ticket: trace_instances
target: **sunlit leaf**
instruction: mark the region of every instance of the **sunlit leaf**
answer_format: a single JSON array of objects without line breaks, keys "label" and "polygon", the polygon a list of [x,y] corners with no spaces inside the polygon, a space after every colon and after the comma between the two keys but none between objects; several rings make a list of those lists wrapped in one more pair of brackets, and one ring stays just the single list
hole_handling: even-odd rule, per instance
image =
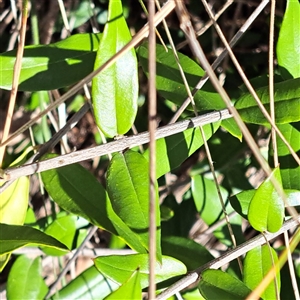
[{"label": "sunlit leaf", "polygon": [[[252,199],[255,194],[256,190],[252,189],[253,190],[246,190],[239,193],[229,198],[232,206],[235,210],[237,212],[246,219],[247,219],[248,211],[250,203]],[[289,190],[285,189],[284,191],[286,195],[287,199],[287,205],[290,206],[300,206],[300,191],[296,190]]]},{"label": "sunlit leaf", "polygon": [[212,270],[208,269],[201,274],[201,278],[198,286],[201,294],[207,299],[222,299],[231,300],[229,299],[236,300],[244,300],[252,291],[242,282],[236,278],[220,270]]},{"label": "sunlit leaf", "polygon": [[[68,215],[56,219],[46,228],[45,233],[55,238],[68,247],[68,249],[72,250],[79,246],[84,239],[86,235],[86,230],[77,230],[77,224],[76,224],[79,220],[77,216],[72,215]],[[51,248],[43,247],[42,251],[48,255],[60,256],[66,254],[66,251],[63,251]]]},{"label": "sunlit leaf", "polygon": [[[178,105],[181,105],[188,96],[187,92],[183,83],[182,77],[181,77],[178,65],[171,49],[167,52],[162,45],[156,44],[156,87],[160,95]],[[222,99],[219,94],[215,92],[215,89],[208,82],[204,87],[195,94],[194,99],[197,107],[199,111],[206,110],[214,110],[221,109],[226,107]],[[187,56],[178,52],[179,61],[191,90],[195,87],[200,80],[204,73],[201,67],[194,61]],[[145,73],[148,74],[148,43],[143,43],[138,50],[139,60]],[[189,109],[191,109],[190,105]]]},{"label": "sunlit leaf", "polygon": [[[148,254],[134,254],[132,255],[116,255],[97,257],[94,261],[95,265],[99,270],[99,271],[112,280],[120,284],[124,283],[131,275],[135,270],[139,268],[140,274],[140,279],[141,287],[144,288],[148,286],[149,268],[149,258]],[[167,279],[180,275],[185,274],[187,270],[184,264],[174,258],[166,256],[162,256],[162,264],[156,261],[155,274],[155,279],[156,283],[161,282]]]},{"label": "sunlit leaf", "polygon": [[41,259],[40,257],[33,259],[23,255],[17,258],[12,267],[9,273],[7,284],[7,298],[12,300],[23,299],[28,299],[35,300],[44,299],[47,293],[48,288],[41,274],[42,270]]},{"label": "sunlit leaf", "polygon": [[[287,147],[277,135],[277,145],[278,157],[280,165],[280,169],[283,187],[286,189],[295,189],[300,190],[300,167],[290,153]],[[290,145],[300,158],[300,122],[296,123],[286,124],[279,124],[278,127],[281,132],[284,136]],[[271,166],[273,163],[273,152],[272,147],[269,146],[269,162]]]},{"label": "sunlit leaf", "polygon": [[80,300],[85,299],[90,300],[99,299],[103,299],[119,286],[118,284],[108,278],[103,276],[96,268],[95,266],[92,266],[79,275],[73,280],[60,290],[55,293],[51,299],[56,300],[69,300],[67,299]]},{"label": "sunlit leaf", "polygon": [[[146,249],[150,248],[148,247],[149,210],[149,177],[148,173],[149,165],[146,159],[140,154],[132,150],[128,150],[124,154],[118,153],[114,154],[109,165],[107,173],[107,188],[108,194],[115,212],[122,220],[139,238]],[[160,242],[160,220],[158,198],[158,191],[157,194],[156,216],[157,236],[157,256],[161,257]]]},{"label": "sunlit leaf", "polygon": [[[274,85],[275,114],[275,123],[278,124],[288,123],[292,122],[296,122],[300,120],[300,115],[299,111],[300,103],[300,78],[282,81]],[[244,93],[241,97],[235,104],[235,106],[243,120],[246,122],[265,125],[269,123],[263,115],[258,106],[256,102],[250,93]],[[257,89],[256,92],[268,112],[270,111],[269,92],[269,87],[268,86]]]},{"label": "sunlit leaf", "polygon": [[300,5],[299,1],[295,0],[286,0],[286,9],[282,23],[280,28],[276,51],[278,63],[280,67],[282,67],[281,73],[284,78],[288,79],[292,77],[295,78],[300,77],[300,62],[298,58],[300,57],[300,39],[298,38],[300,35]]},{"label": "sunlit leaf", "polygon": [[[18,89],[22,91],[29,91],[52,90],[71,85],[82,79],[92,71],[101,34],[80,34],[74,35],[62,41],[53,44],[47,45],[25,46],[22,62],[22,68],[20,76]],[[1,76],[0,77],[0,87],[4,89],[11,89],[13,74],[13,70],[16,57],[16,49],[0,55]]]},{"label": "sunlit leaf", "polygon": [[47,246],[63,250],[67,250],[67,247],[52,237],[38,230],[28,226],[27,226],[1,224],[0,225],[0,255],[5,254],[30,244],[35,244],[41,246]]},{"label": "sunlit leaf", "polygon": [[278,231],[281,227],[283,223],[284,211],[284,202],[281,198],[277,193],[271,181],[271,177],[275,180],[281,185],[281,179],[279,167],[273,170],[273,171],[270,177],[265,180],[256,191],[249,205],[248,215],[248,219],[252,227],[258,231],[265,231],[274,232]]},{"label": "sunlit leaf", "polygon": [[[267,245],[263,245],[255,248],[247,252],[244,263],[244,282],[250,289],[254,290],[260,283],[270,270],[275,263],[279,260],[275,251],[271,246],[270,249]],[[276,290],[274,281],[272,281],[261,296],[264,299],[276,299]],[[278,291],[280,291],[280,273],[278,267],[276,276]]]},{"label": "sunlit leaf", "polygon": [[[96,123],[106,136],[111,137],[124,134],[130,129],[135,119],[137,111],[138,89],[138,79],[137,60],[135,50],[132,49],[122,56],[110,67],[93,78],[92,85],[92,101]],[[95,69],[101,66],[131,40],[131,35],[123,15],[121,0],[109,0],[108,22],[106,23],[99,47],[94,67]]]},{"label": "sunlit leaf", "polygon": [[135,270],[128,280],[124,283],[115,291],[104,299],[109,300],[119,300],[117,299],[130,300],[137,299],[137,300],[141,299],[142,295],[142,291],[140,281],[139,270]]},{"label": "sunlit leaf", "polygon": [[[156,174],[157,178],[158,178],[172,170],[178,166],[198,149],[203,145],[203,140],[199,128],[189,129],[181,133],[175,134],[171,136],[164,138],[158,139],[156,142]],[[203,126],[205,136],[207,140],[213,135],[220,126],[220,122],[217,122]],[[149,150],[146,150],[143,155],[148,161],[149,157]]]}]

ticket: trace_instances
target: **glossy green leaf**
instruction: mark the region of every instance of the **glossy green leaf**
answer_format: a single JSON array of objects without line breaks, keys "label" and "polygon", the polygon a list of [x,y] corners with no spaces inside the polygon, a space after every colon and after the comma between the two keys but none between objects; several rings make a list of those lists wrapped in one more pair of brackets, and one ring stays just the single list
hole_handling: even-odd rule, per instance
[{"label": "glossy green leaf", "polygon": [[265,231],[274,232],[278,231],[281,227],[283,223],[284,211],[284,203],[277,193],[271,181],[271,178],[275,179],[281,186],[281,179],[279,167],[273,170],[273,171],[270,177],[265,180],[256,191],[249,205],[248,219],[252,227],[258,231],[262,232]]},{"label": "glossy green leaf", "polygon": [[[74,35],[62,41],[48,45],[25,46],[22,62],[22,68],[20,76],[18,89],[22,91],[29,91],[52,90],[71,85],[82,79],[92,71],[101,34],[93,34],[80,34]],[[13,71],[16,55],[16,50],[0,54],[1,77],[0,75],[0,87],[4,89],[11,89],[13,75]]]},{"label": "glossy green leaf", "polygon": [[126,300],[136,299],[138,300],[142,298],[142,291],[140,281],[140,277],[139,270],[137,270],[133,272],[133,273],[127,281],[123,284],[115,291],[104,299],[107,300],[117,300],[121,299]]},{"label": "glossy green leaf", "polygon": [[236,122],[233,118],[229,119],[222,120],[222,124],[221,122],[222,127],[228,131],[231,135],[235,137],[241,141],[242,141],[242,133]]},{"label": "glossy green leaf", "polygon": [[[246,219],[247,219],[248,211],[250,203],[252,199],[255,194],[256,190],[252,189],[254,190],[249,190],[243,191],[235,195],[230,197],[229,199],[232,206],[235,210],[237,212]],[[286,195],[287,199],[287,202],[288,206],[300,206],[300,191],[296,190],[289,190],[285,189],[284,191]]]},{"label": "glossy green leaf", "polygon": [[12,224],[17,225],[22,225],[24,222],[27,210],[28,205],[29,193],[29,177],[21,177],[15,181],[1,194],[0,199],[0,223]]},{"label": "glossy green leaf", "polygon": [[186,265],[188,271],[191,271],[208,262],[214,259],[214,258],[206,248],[200,244],[190,239],[185,238],[176,236],[168,236],[162,238],[162,251],[164,255],[167,255],[175,258],[182,262]]},{"label": "glossy green leaf", "polygon": [[[278,157],[280,165],[280,169],[282,180],[282,182],[284,189],[293,189],[300,190],[300,167],[294,159],[290,153],[288,149],[281,139],[277,137],[277,145]],[[300,156],[300,122],[296,123],[286,124],[279,124],[278,127],[281,132],[282,133],[298,156]],[[272,147],[269,146],[269,162],[271,166],[273,162],[273,154]]]},{"label": "glossy green leaf", "polygon": [[44,298],[48,291],[48,287],[47,287],[41,274],[42,271],[41,258],[39,257],[32,259],[24,255],[17,258],[12,267],[9,273],[7,284],[7,298],[13,300],[26,299],[37,300],[44,299]]},{"label": "glossy green leaf", "polygon": [[298,58],[300,57],[300,38],[299,40],[300,32],[300,5],[299,1],[295,0],[286,0],[286,9],[282,23],[280,29],[276,52],[279,66],[283,68],[281,71],[282,76],[288,79],[292,77],[295,78],[300,77],[300,62]]},{"label": "glossy green leaf", "polygon": [[[198,149],[203,145],[203,140],[199,128],[189,129],[181,133],[175,134],[171,136],[164,138],[158,139],[156,142],[156,174],[157,178],[158,178],[172,170],[178,166]],[[220,122],[213,123],[203,126],[204,132],[207,140],[216,132],[220,125]],[[149,157],[149,151],[148,149],[144,152],[144,156],[148,161]]]},{"label": "glossy green leaf", "polygon": [[244,300],[252,291],[242,282],[236,278],[220,270],[213,270],[209,269],[204,271],[201,275],[200,281],[198,286],[201,294],[207,299],[238,300]]},{"label": "glossy green leaf", "polygon": [[[95,265],[99,270],[99,271],[112,280],[120,284],[124,283],[131,275],[135,270],[139,268],[140,274],[140,281],[142,289],[148,286],[149,268],[149,258],[148,254],[135,254],[131,255],[116,255],[97,257],[94,261]],[[156,262],[155,273],[155,282],[158,283],[175,276],[181,275],[186,273],[186,268],[184,264],[177,260],[173,258],[166,256],[162,256],[162,263]]]},{"label": "glossy green leaf", "polygon": [[[171,101],[177,105],[181,105],[188,96],[187,92],[183,83],[182,77],[181,77],[178,65],[174,57],[172,50],[166,51],[162,45],[156,44],[156,87],[161,96]],[[199,111],[206,110],[218,110],[226,107],[222,99],[209,82],[204,87],[195,94],[194,99],[197,107]],[[187,56],[177,52],[180,64],[185,74],[188,84],[192,90],[200,80],[204,73],[201,67],[194,61]],[[148,74],[148,43],[143,43],[138,50],[139,60],[145,73]],[[192,110],[191,106],[188,108]]]},{"label": "glossy green leaf", "polygon": [[[79,221],[77,216],[72,215],[68,215],[56,219],[46,228],[45,233],[55,238],[68,247],[71,251],[81,244],[86,235],[86,230],[83,231],[77,230],[77,222]],[[42,251],[48,255],[60,256],[66,254],[66,251],[63,251],[51,248],[43,247]]]},{"label": "glossy green leaf", "polygon": [[[296,122],[300,120],[300,113],[299,109],[300,105],[300,78],[280,82],[274,85],[275,114],[275,120],[276,124],[281,124],[285,123]],[[251,123],[260,124],[264,125],[269,124],[258,107],[256,102],[250,93],[247,93],[242,95],[240,99],[234,104],[239,113],[243,121]],[[270,111],[269,96],[269,87],[268,86],[257,89],[256,92],[268,112]]]},{"label": "glossy green leaf", "polygon": [[[107,191],[113,208],[116,213],[121,219],[139,238],[146,249],[148,248],[149,209],[149,164],[145,158],[140,154],[131,150],[129,150],[124,153],[117,153],[113,155],[107,171]],[[156,191],[157,195],[156,213],[157,239],[157,256],[160,260],[161,255],[160,244],[160,213],[158,199],[158,191]]]},{"label": "glossy green leaf", "polygon": [[[84,218],[93,224],[102,228],[124,239],[129,246],[140,253],[146,253],[146,249],[144,247],[129,228],[114,211],[104,189],[94,176],[79,164],[73,164],[68,166],[43,172],[41,174],[44,185],[51,198],[61,207],[67,211]],[[49,158],[54,156],[52,155],[48,155]]]},{"label": "glossy green leaf", "polygon": [[70,300],[68,299],[77,300],[90,300],[103,299],[113,291],[118,288],[118,284],[108,278],[103,276],[96,268],[95,266],[92,266],[79,275],[67,285],[63,288],[55,293],[55,295],[50,299],[57,300]]},{"label": "glossy green leaf", "polygon": [[[111,137],[124,134],[130,129],[135,119],[137,111],[138,89],[138,77],[137,60],[135,50],[131,49],[117,60],[113,65],[93,78],[92,85],[92,102],[94,110],[95,120],[98,126],[106,136]],[[108,21],[105,26],[102,38],[99,47],[94,67],[96,69],[102,65],[116,53],[126,45],[131,39],[131,35],[123,15],[121,0],[109,0]]]},{"label": "glossy green leaf", "polygon": [[0,227],[1,236],[0,234],[0,255],[5,254],[30,244],[35,244],[41,246],[47,246],[62,250],[67,249],[67,247],[52,237],[38,230],[28,226],[12,225],[2,224],[1,222]]},{"label": "glossy green leaf", "polygon": [[[274,249],[270,247],[270,249],[267,245],[263,245],[255,248],[247,252],[244,262],[244,282],[250,289],[254,290],[260,283],[270,270],[272,267],[272,263],[271,254],[275,264],[278,260],[277,254]],[[272,281],[261,296],[264,299],[276,299],[276,292],[275,285],[274,281]],[[276,277],[278,289],[280,292],[280,273],[278,268]]]},{"label": "glossy green leaf", "polygon": [[[193,177],[192,176],[191,185],[192,193],[195,204],[201,218],[206,224],[210,225],[216,222],[221,216],[223,212],[217,189],[213,180],[210,180],[202,176],[198,175]],[[227,190],[220,185],[220,189],[224,203],[227,200],[228,194]]]}]

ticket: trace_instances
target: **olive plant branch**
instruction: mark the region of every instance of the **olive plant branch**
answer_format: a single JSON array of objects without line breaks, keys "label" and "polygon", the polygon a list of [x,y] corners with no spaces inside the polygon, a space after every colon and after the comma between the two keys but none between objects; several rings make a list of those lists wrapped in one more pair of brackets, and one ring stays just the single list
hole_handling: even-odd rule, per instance
[{"label": "olive plant branch", "polygon": [[159,300],[167,299],[178,292],[186,288],[192,284],[194,284],[201,280],[201,273],[207,269],[217,269],[232,261],[245,254],[249,251],[261,245],[265,244],[266,240],[269,241],[275,238],[281,234],[299,225],[300,219],[300,215],[298,215],[296,219],[292,218],[284,223],[279,231],[275,233],[271,233],[267,232],[263,234],[261,234],[238,246],[232,250],[228,251],[221,256],[209,262],[198,268],[194,271],[188,274],[169,287],[160,294],[158,295],[156,299]]},{"label": "olive plant branch", "polygon": [[[17,167],[9,168],[2,171],[2,180],[7,181],[14,180],[22,176],[26,176],[52,169],[61,167],[86,160],[120,151],[140,145],[145,144],[149,142],[149,132],[143,132],[136,135],[128,136],[115,140],[114,141],[87,149],[76,151],[57,157],[38,162],[34,162]],[[155,135],[155,140],[170,136],[184,131],[188,129],[197,127],[223,120],[232,117],[227,108],[223,110],[211,112],[203,115],[164,126],[158,128]],[[3,185],[0,189],[0,194],[3,190]]]}]

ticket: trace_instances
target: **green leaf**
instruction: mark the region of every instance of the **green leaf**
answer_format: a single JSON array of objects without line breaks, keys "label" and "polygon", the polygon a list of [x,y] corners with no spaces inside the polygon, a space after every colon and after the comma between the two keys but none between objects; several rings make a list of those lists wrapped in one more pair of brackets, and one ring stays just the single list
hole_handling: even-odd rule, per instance
[{"label": "green leaf", "polygon": [[[161,96],[171,101],[177,105],[181,105],[188,96],[181,76],[178,65],[173,54],[172,50],[166,51],[162,45],[156,44],[156,87]],[[226,107],[222,99],[209,82],[204,85],[204,87],[195,94],[194,99],[197,107],[199,111],[206,110],[212,110],[222,109]],[[179,61],[185,75],[190,88],[193,89],[200,80],[204,73],[204,72],[198,64],[187,56],[178,52]],[[141,63],[144,72],[148,75],[148,43],[143,43],[138,49],[139,62]],[[191,105],[188,109],[192,110]]]},{"label": "green leaf", "polygon": [[[124,223],[137,235],[144,247],[148,250],[149,209],[149,164],[145,158],[140,154],[132,150],[128,150],[124,154],[116,153],[112,158],[107,171],[107,191],[114,210]],[[156,188],[157,197],[156,210],[157,241],[157,256],[160,260],[161,255],[160,244],[160,213],[158,199],[158,192]]]},{"label": "green leaf", "polygon": [[[144,247],[129,228],[114,211],[104,189],[94,176],[79,164],[74,164],[64,167],[43,172],[41,174],[44,185],[51,198],[63,209],[84,218],[93,224],[102,228],[122,238],[133,249],[141,253],[146,253],[146,249]],[[48,158],[55,156],[53,155],[47,155]]]},{"label": "green leaf", "polygon": [[[29,91],[52,90],[71,85],[82,79],[92,71],[101,34],[80,34],[74,35],[62,41],[48,45],[25,46],[22,62],[22,68],[20,76],[18,89],[21,91]],[[0,77],[0,87],[4,89],[10,90],[12,83],[14,65],[16,57],[16,49],[0,55],[1,76]]]},{"label": "green leaf", "polygon": [[239,139],[240,143],[242,140],[242,133],[236,122],[232,117],[231,119],[226,119],[221,121],[223,122],[221,124],[223,128],[227,130],[230,134],[238,139]]},{"label": "green leaf", "polygon": [[[274,262],[276,264],[278,260],[277,254],[276,254],[275,250],[267,245],[263,245],[255,248],[247,252],[244,263],[244,282],[250,289],[254,290],[260,283],[272,267],[272,263],[271,254]],[[264,299],[276,299],[276,292],[275,285],[274,281],[272,281],[261,296]],[[280,273],[278,268],[277,273],[276,279],[279,292],[280,290]]]},{"label": "green leaf", "polygon": [[[106,136],[111,137],[124,134],[130,129],[135,119],[137,111],[138,89],[138,77],[137,60],[135,50],[132,49],[122,56],[110,67],[93,78],[92,85],[92,101],[96,123]],[[98,49],[94,69],[98,68],[102,65],[129,42],[131,39],[131,35],[123,16],[121,0],[109,0],[108,21],[105,26],[102,39]]]},{"label": "green leaf", "polygon": [[46,296],[48,289],[47,285],[45,283],[41,274],[42,269],[41,260],[40,256],[34,259],[29,258],[24,255],[17,258],[12,267],[9,273],[7,284],[7,298],[12,300],[25,299],[37,300],[42,299]]},{"label": "green leaf", "polygon": [[[235,211],[239,213],[240,215],[246,219],[247,219],[248,211],[250,203],[252,199],[255,194],[256,190],[252,189],[254,190],[249,190],[243,191],[229,198],[231,204]],[[300,191],[296,190],[291,190],[285,189],[284,191],[286,195],[287,199],[287,202],[288,206],[300,206]]]},{"label": "green leaf", "polygon": [[265,231],[274,232],[278,231],[281,227],[283,223],[284,211],[284,202],[277,193],[271,181],[271,177],[275,180],[281,185],[281,179],[279,167],[273,170],[273,171],[270,177],[265,180],[256,191],[250,203],[249,208],[248,215],[248,219],[252,227],[258,231],[262,232]]},{"label": "green leaf", "polygon": [[1,236],[0,234],[0,255],[8,253],[20,248],[26,246],[30,244],[35,244],[41,246],[47,246],[62,250],[67,249],[66,246],[61,243],[54,238],[38,230],[31,227],[26,226],[12,225],[2,224],[1,222],[0,227]]},{"label": "green leaf", "polygon": [[[293,189],[300,190],[300,167],[294,159],[286,146],[277,135],[277,145],[278,157],[280,165],[280,169],[282,180],[282,182],[284,189]],[[300,156],[300,122],[296,123],[286,124],[277,125],[279,129],[295,152]],[[272,147],[269,146],[269,162],[271,166],[273,163],[273,152]]]},{"label": "green leaf", "polygon": [[198,286],[201,294],[207,299],[238,300],[244,300],[252,291],[242,282],[236,278],[220,270],[214,270],[208,269],[201,274],[200,281]]},{"label": "green leaf", "polygon": [[66,300],[70,299],[79,300],[83,299],[86,300],[103,299],[119,286],[115,282],[104,276],[97,270],[95,266],[92,266],[79,275],[67,285],[56,293],[51,299],[56,300]]},{"label": "green leaf", "polygon": [[300,5],[299,1],[295,0],[287,0],[286,10],[284,16],[281,26],[278,39],[276,53],[279,66],[284,69],[280,72],[284,78],[288,79],[292,76],[294,78],[300,77],[300,62],[298,58],[300,57],[300,38],[299,40],[300,32]]},{"label": "green leaf", "polygon": [[25,219],[28,205],[29,195],[29,177],[21,177],[15,181],[1,194],[0,201],[0,223],[12,224],[17,225],[22,225]]},{"label": "green leaf", "polygon": [[[223,213],[221,204],[216,186],[213,180],[210,180],[202,176],[198,175],[193,177],[192,178],[191,183],[191,187],[192,193],[197,210],[199,212],[200,216],[208,226],[214,223],[219,220]],[[228,195],[228,191],[220,185],[221,194],[224,202],[227,200]]]},{"label": "green leaf", "polygon": [[[62,208],[74,214],[85,218],[93,224],[103,228],[117,235],[117,233],[112,222],[107,215],[106,192],[102,186],[93,175],[80,165],[78,164],[73,164],[68,166],[43,172],[41,174],[44,185],[51,198]],[[47,158],[53,157],[56,155],[48,155]]]},{"label": "green leaf", "polygon": [[[124,283],[131,275],[135,270],[139,268],[140,272],[140,281],[142,289],[149,285],[148,279],[149,275],[149,258],[148,254],[134,254],[132,255],[116,255],[97,257],[94,261],[95,265],[99,270],[99,271],[112,280],[120,284]],[[156,262],[155,273],[155,282],[158,283],[175,276],[181,275],[186,273],[186,268],[184,264],[177,260],[173,258],[166,256],[162,256],[162,263]]]},{"label": "green leaf", "polygon": [[188,271],[191,271],[208,262],[214,259],[214,258],[206,248],[200,244],[190,239],[185,238],[176,236],[168,236],[162,238],[162,251],[164,255],[167,255],[175,258],[182,262],[186,265]]},{"label": "green leaf", "polygon": [[[45,233],[55,238],[68,247],[71,251],[81,244],[86,235],[86,230],[82,231],[83,230],[77,230],[77,224],[79,220],[77,216],[71,215],[66,216],[62,217],[56,219],[46,228]],[[43,247],[42,251],[48,255],[52,255],[56,256],[65,255],[67,251],[63,251],[51,248]]]},{"label": "green leaf", "polygon": [[[275,114],[275,123],[278,124],[288,123],[292,122],[296,122],[300,120],[300,114],[299,110],[300,104],[300,78],[282,81],[274,85]],[[247,93],[242,95],[240,99],[234,104],[239,113],[242,119],[246,122],[265,125],[269,124],[258,107],[256,102],[250,93]],[[265,86],[256,90],[258,96],[268,112],[270,111],[269,96],[269,87]]]},{"label": "green leaf", "polygon": [[115,300],[122,299],[124,300],[129,299],[127,300],[136,299],[141,299],[142,297],[142,291],[140,282],[140,278],[139,269],[133,272],[133,273],[127,281],[115,291],[104,299],[107,300]]},{"label": "green leaf", "polygon": [[[156,142],[156,174],[157,178],[158,178],[172,170],[178,166],[198,149],[203,145],[203,140],[199,128],[192,129],[188,129],[181,133],[176,134],[165,138],[158,139]],[[215,123],[203,126],[204,133],[207,140],[216,132],[220,125],[220,121]],[[147,149],[143,154],[146,159],[149,160],[149,150]]]}]

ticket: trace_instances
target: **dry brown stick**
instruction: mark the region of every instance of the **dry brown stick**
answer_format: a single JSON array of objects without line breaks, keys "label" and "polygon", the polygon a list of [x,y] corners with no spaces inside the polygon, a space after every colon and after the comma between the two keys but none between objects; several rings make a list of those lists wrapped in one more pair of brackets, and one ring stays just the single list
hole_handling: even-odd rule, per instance
[{"label": "dry brown stick", "polygon": [[[13,113],[15,105],[16,97],[18,88],[18,84],[21,71],[21,67],[25,41],[26,27],[28,12],[28,0],[24,0],[23,2],[22,15],[21,24],[20,37],[14,69],[12,85],[12,89],[11,90],[7,115],[3,132],[2,141],[7,139],[11,125]],[[6,147],[5,145],[1,145],[0,150],[0,167],[2,164]]]}]

